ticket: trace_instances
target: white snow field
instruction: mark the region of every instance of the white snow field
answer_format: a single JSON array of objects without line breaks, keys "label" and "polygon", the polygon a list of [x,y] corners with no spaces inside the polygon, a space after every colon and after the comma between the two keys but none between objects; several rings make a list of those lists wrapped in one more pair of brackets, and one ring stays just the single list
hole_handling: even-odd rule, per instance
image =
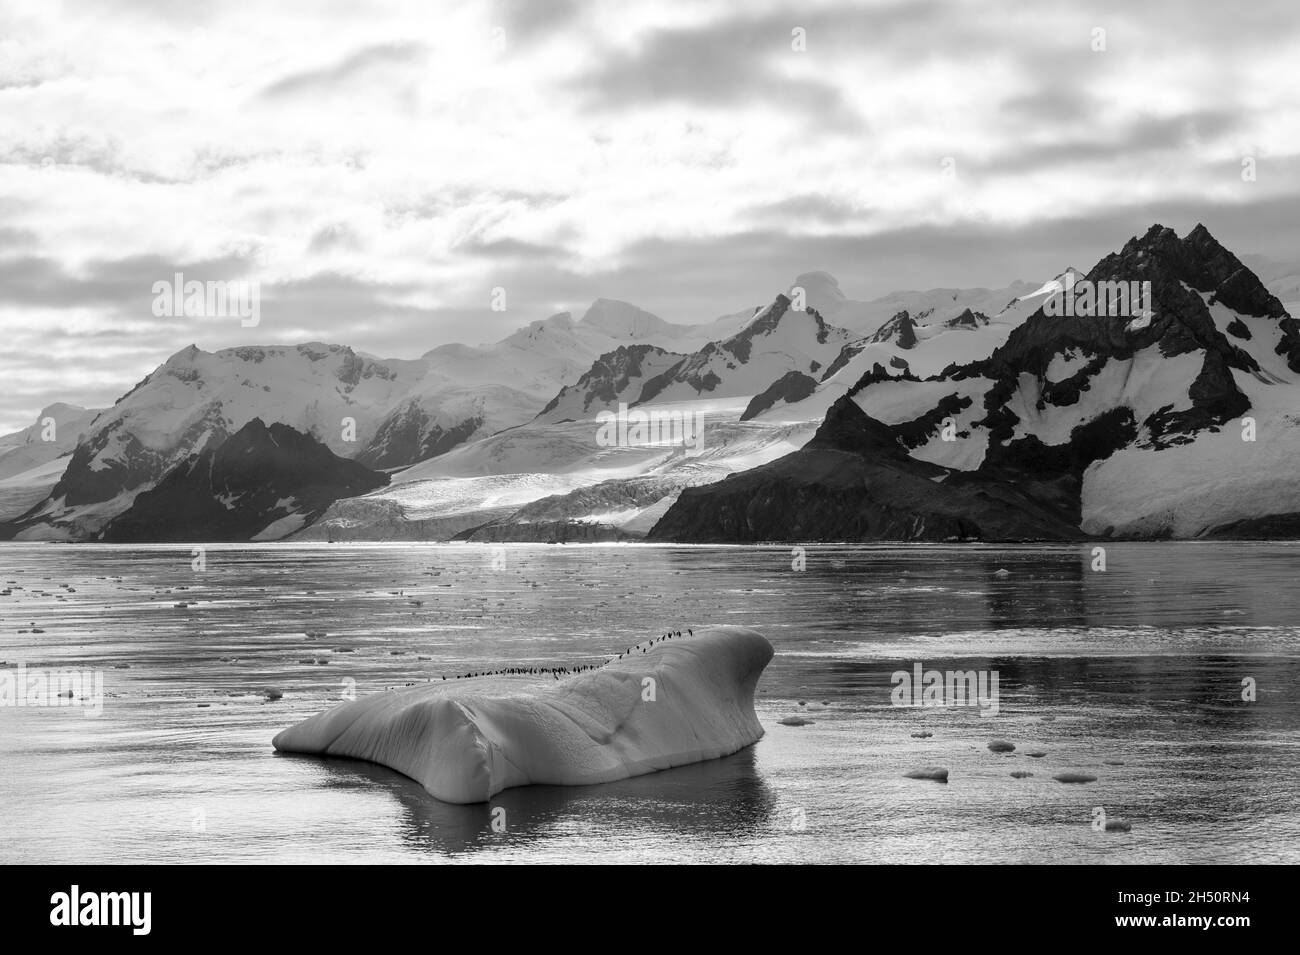
[{"label": "white snow field", "polygon": [[63,403],[55,403],[41,410],[33,424],[17,432],[0,436],[0,520],[16,517],[43,500],[58,481],[66,468],[72,451],[85,431],[101,411]]},{"label": "white snow field", "polygon": [[[209,353],[191,345],[172,356],[110,407],[65,430],[72,441],[58,453],[71,452],[81,429],[92,444],[89,471],[129,474],[121,493],[80,505],[46,497],[61,475],[35,474],[19,488],[0,491],[0,518],[11,517],[44,500],[37,522],[18,535],[21,540],[84,539],[131,506],[137,494],[154,486],[167,470],[259,416],[266,423],[280,422],[314,436],[341,457],[383,455],[381,469],[411,462],[416,449],[401,446],[400,438],[458,431],[455,441],[471,441],[530,421],[563,386],[575,382],[600,355],[627,344],[652,343],[688,352],[737,331],[748,321],[748,311],[696,325],[672,324],[627,303],[598,298],[579,321],[566,312],[531,323],[497,343],[480,345],[447,344],[414,359],[380,359],[340,345],[310,342],[294,346],[243,346]],[[5,464],[3,460],[33,429],[0,439],[0,480],[25,471],[43,460]]]},{"label": "white snow field", "polygon": [[[1042,303],[1054,284],[1075,270],[1068,269],[1052,281],[1037,287],[1023,282],[998,291],[941,289],[924,292],[900,292],[870,303],[851,303],[849,322],[855,330],[873,332],[899,310],[907,309],[915,324],[916,345],[906,349],[893,341],[857,342],[861,350],[837,372],[819,383],[812,395],[791,404],[780,402],[757,417],[768,422],[820,421],[831,406],[877,364],[891,370],[891,362],[904,362],[909,373],[922,379],[940,374],[949,365],[964,364],[989,357]],[[902,388],[898,393],[915,397],[905,405],[910,410],[894,412],[875,403],[882,392],[878,386],[863,392],[854,400],[869,414],[887,423],[892,414],[897,421],[911,420],[929,409],[923,400],[931,391]],[[988,322],[974,327],[952,327],[948,323],[968,307],[984,316]],[[979,306],[990,308],[990,302],[1005,302],[993,311],[981,312]],[[842,321],[847,306],[838,310],[824,305]],[[955,390],[949,385],[943,395]]]},{"label": "white snow field", "polygon": [[[1233,369],[1234,380],[1251,404],[1243,417],[1229,421],[1216,431],[1201,431],[1190,443],[1159,449],[1133,445],[1091,465],[1083,477],[1083,530],[1089,533],[1112,533],[1124,535],[1167,535],[1177,538],[1196,537],[1224,524],[1268,514],[1300,512],[1300,483],[1294,479],[1295,462],[1300,458],[1300,402],[1293,373],[1275,350],[1281,333],[1276,320],[1240,314],[1204,296],[1217,327],[1223,332],[1235,320],[1249,328],[1251,339],[1234,342],[1253,357],[1262,369],[1258,376]],[[1165,393],[1155,402],[1172,401],[1180,390],[1185,396],[1191,369],[1172,367],[1175,360],[1165,359],[1153,382]]]},{"label": "white snow field", "polygon": [[[402,536],[404,523],[430,522],[432,536],[447,536],[531,503],[602,486],[600,490],[556,501],[547,511],[546,519],[608,525],[634,537],[644,535],[684,487],[719,481],[726,475],[753,468],[797,449],[812,437],[818,422],[737,421],[747,398],[655,403],[653,408],[703,421],[701,447],[665,446],[602,447],[597,441],[598,423],[594,420],[549,423],[535,422],[467,444],[394,475],[392,484],[363,496],[336,501],[317,522],[300,534],[298,538],[323,539],[329,535]],[[617,483],[636,480],[643,486],[642,503],[630,504]]]},{"label": "white snow field", "polygon": [[279,733],[272,743],[281,752],[357,758],[387,766],[421,783],[435,798],[452,803],[482,803],[504,789],[532,784],[581,785],[603,783],[729,755],[757,741],[764,735],[753,704],[755,685],[774,652],[770,643],[756,631],[737,627],[713,627],[695,634],[644,645],[596,670],[557,678],[548,673],[439,680],[343,703]]},{"label": "white snow field", "polygon": [[812,271],[798,275],[788,290],[791,295],[795,288],[803,288],[807,305],[817,310],[828,323],[848,330],[858,336],[870,336],[899,311],[906,310],[918,324],[940,325],[968,309],[993,317],[1012,309],[1024,300],[1043,295],[1046,285],[1018,281],[1009,286],[997,289],[977,288],[968,289],[950,288],[897,291],[869,301],[860,301],[846,298],[835,277],[823,271]]}]

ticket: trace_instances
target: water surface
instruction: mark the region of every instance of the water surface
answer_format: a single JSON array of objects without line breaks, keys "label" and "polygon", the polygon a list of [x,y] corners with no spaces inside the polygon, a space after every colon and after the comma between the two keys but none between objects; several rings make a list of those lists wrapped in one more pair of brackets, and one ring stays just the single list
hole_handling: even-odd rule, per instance
[{"label": "water surface", "polygon": [[[0,659],[5,667],[90,667],[103,675],[106,700],[97,718],[75,707],[0,707],[0,858],[4,862],[755,862],[1300,862],[1300,593],[1300,545],[1176,543],[1110,545],[1100,572],[1091,546],[813,546],[800,572],[789,547],[403,545],[212,545],[199,572],[187,546],[0,544]],[[647,636],[714,623],[754,626],[772,640],[777,654],[760,683],[758,712],[767,734],[757,745],[726,759],[598,787],[536,787],[507,791],[482,807],[442,805],[397,772],[357,762],[277,755],[269,744],[274,733],[342,698],[479,667],[598,663]],[[891,705],[891,674],[920,662],[927,668],[997,671],[1000,712],[982,717],[974,707],[914,708]],[[1097,808],[1132,823],[1132,832],[1096,832],[1090,823]],[[947,785],[902,776],[922,764],[949,768]],[[1097,782],[1070,786],[1051,779],[1065,770],[1095,775]],[[993,738],[1017,744],[1009,756],[987,751]],[[796,712],[813,722],[796,728],[777,721]],[[1243,679],[1255,680],[1257,700],[1242,700]],[[504,808],[505,832],[493,831],[493,810]]]}]

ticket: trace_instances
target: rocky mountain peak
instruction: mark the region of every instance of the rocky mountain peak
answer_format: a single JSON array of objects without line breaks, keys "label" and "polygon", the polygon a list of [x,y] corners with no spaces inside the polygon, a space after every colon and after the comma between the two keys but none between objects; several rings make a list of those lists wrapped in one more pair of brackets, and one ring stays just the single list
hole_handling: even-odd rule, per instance
[{"label": "rocky mountain peak", "polygon": [[918,341],[915,330],[917,326],[907,310],[901,310],[882,325],[869,340],[874,343],[892,343],[903,349],[910,349],[915,347]]}]

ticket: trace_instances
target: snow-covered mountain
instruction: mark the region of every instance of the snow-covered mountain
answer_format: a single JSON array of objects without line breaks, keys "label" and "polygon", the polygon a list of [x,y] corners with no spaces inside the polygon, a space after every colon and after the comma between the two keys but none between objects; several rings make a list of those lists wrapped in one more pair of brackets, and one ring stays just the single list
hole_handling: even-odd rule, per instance
[{"label": "snow-covered mountain", "polygon": [[[990,315],[967,307],[950,314],[953,308],[926,305],[916,315],[904,308],[882,322],[872,333],[848,342],[818,377],[815,389],[805,381],[787,380],[746,412],[747,416],[761,415],[774,422],[820,422],[834,402],[868,376],[879,378],[924,378],[936,375],[948,367],[986,358],[1056,289],[1073,284],[1079,274],[1068,268],[1053,279],[1039,285],[1021,283],[1024,287]],[[956,300],[973,300],[987,291],[957,293]],[[950,290],[943,290],[943,300],[951,300]],[[998,300],[1010,290],[1001,290],[995,294]],[[911,297],[929,293],[902,293]]]},{"label": "snow-covered mountain", "polygon": [[681,353],[668,351],[653,345],[624,346],[600,356],[576,382],[561,389],[537,416],[537,421],[591,420],[601,411],[617,407],[619,403],[634,404],[639,401],[646,383],[663,374],[687,357]]},{"label": "snow-covered mountain", "polygon": [[[568,525],[602,525],[606,537],[645,533],[681,488],[709,481],[782,455],[812,435],[814,423],[748,425],[743,414],[755,396],[798,369],[814,375],[845,346],[849,333],[827,324],[815,311],[792,311],[789,298],[779,293],[768,307],[757,309],[739,329],[684,356],[658,347],[622,346],[599,357],[571,386],[561,389],[534,420],[473,442],[395,474],[394,485],[356,501],[340,501],[304,536],[343,538],[368,534],[422,537],[455,527],[484,539],[593,539],[590,533]],[[695,440],[611,446],[601,441],[597,416],[624,403],[636,414],[651,413],[690,423]],[[572,332],[572,322],[531,325],[530,332],[548,349],[560,332]],[[742,312],[713,324],[713,331],[734,324]],[[568,355],[576,350],[571,341],[556,353]],[[474,512],[484,512],[484,520],[474,522]],[[504,501],[514,506],[502,515]]]},{"label": "snow-covered mountain", "polygon": [[[648,369],[659,372],[663,363],[649,352],[677,355],[703,346],[716,334],[730,334],[740,327],[740,316],[728,316],[700,325],[672,324],[630,303],[600,297],[576,320],[566,311],[532,323],[495,344],[475,346],[452,344],[435,348],[424,355],[425,375],[401,402],[382,419],[358,460],[372,467],[399,468],[442,454],[457,446],[523,424],[542,412],[557,420],[582,405],[592,414],[606,406],[596,404],[623,372],[611,368],[630,361],[625,371],[635,381]],[[678,347],[676,354],[662,350],[664,343]]]},{"label": "snow-covered mountain", "polygon": [[[616,344],[653,344],[672,351],[687,353],[697,350],[709,342],[722,340],[741,330],[752,318],[754,310],[744,310],[698,324],[677,324],[668,322],[632,304],[612,299],[597,298],[584,314],[579,325],[582,329],[597,331]],[[601,342],[593,337],[589,340],[592,346],[600,346]]]},{"label": "snow-covered mountain", "polygon": [[[275,516],[256,508],[252,520],[275,520],[274,534],[341,539],[589,540],[653,534],[657,539],[714,540],[850,536],[934,539],[1300,533],[1300,491],[1289,475],[1300,446],[1295,376],[1300,373],[1300,327],[1255,275],[1199,226],[1183,239],[1158,225],[1084,274],[1068,268],[1052,280],[997,289],[905,291],[868,302],[849,300],[826,272],[805,272],[765,307],[746,308],[700,325],[674,325],[625,302],[599,298],[578,321],[565,312],[534,322],[493,345],[442,345],[413,360],[379,360],[334,344],[180,352],[93,420],[65,463],[46,460],[55,487],[3,532],[29,539],[92,539],[148,490],[212,451],[254,420],[289,427],[360,465],[392,472],[392,484]],[[1150,282],[1151,293],[1141,314],[1063,314],[1055,307],[1088,286]],[[686,426],[679,438],[609,437],[597,415],[627,408],[629,416]]]},{"label": "snow-covered mountain", "polygon": [[445,453],[457,446],[526,421],[534,414],[539,400],[536,394],[496,383],[466,384],[444,380],[435,374],[428,374],[377,425],[373,436],[356,458],[368,466],[381,469],[400,468]]},{"label": "snow-covered mountain", "polygon": [[600,356],[650,337],[680,344],[683,353],[706,344],[709,335],[738,329],[740,317],[729,316],[697,326],[672,324],[627,303],[599,298],[578,322],[565,312],[533,323],[492,345],[443,345],[414,360],[382,359],[358,354],[347,346],[312,342],[295,346],[245,346],[210,353],[193,346],[179,351],[95,419],[63,467],[40,461],[48,469],[16,483],[1,534],[26,539],[90,539],[177,464],[223,441],[254,418],[287,425],[320,441],[336,454],[382,470],[405,467],[533,419],[563,387],[576,383]]},{"label": "snow-covered mountain", "polygon": [[[818,439],[796,453],[744,476],[684,493],[652,533],[659,539],[704,540],[794,539],[819,535],[910,539],[1062,537],[1069,533],[1147,537],[1300,532],[1300,484],[1293,471],[1300,454],[1300,326],[1252,272],[1199,225],[1183,238],[1158,224],[1099,262],[1085,277],[1072,272],[1045,286],[1031,315],[998,331],[998,321],[944,327],[929,342],[980,342],[973,355],[936,371],[913,360],[927,344],[891,342],[888,364],[864,348],[812,396],[761,418],[800,417],[834,394],[825,386],[846,372],[862,371],[856,382],[830,403]],[[1108,306],[1088,315],[1081,296],[1106,294]],[[1118,309],[1120,284],[1141,303]],[[929,495],[917,493],[916,478],[930,480]],[[1072,295],[1076,314],[1057,307]]]},{"label": "snow-covered mountain", "polygon": [[1295,262],[1287,262],[1260,255],[1241,256],[1243,262],[1255,273],[1268,290],[1278,298],[1289,311],[1300,311],[1300,265]]},{"label": "snow-covered mountain", "polygon": [[1040,501],[1037,495],[1009,480],[953,480],[945,469],[910,456],[894,430],[865,414],[849,397],[836,401],[810,441],[790,454],[711,484],[683,489],[647,535],[653,541],[728,542],[884,540],[967,540],[1078,539],[1084,536],[1053,501]]},{"label": "snow-covered mountain", "polygon": [[64,473],[45,499],[15,523],[18,539],[86,539],[95,537],[107,521],[127,510],[139,492],[150,489],[167,471],[208,447],[216,447],[254,418],[286,425],[314,437],[340,456],[353,457],[373,436],[384,413],[424,375],[421,361],[384,361],[359,356],[346,346],[309,343],[296,346],[240,347],[210,353],[191,346],[175,354],[98,417],[74,451]]},{"label": "snow-covered mountain", "polygon": [[[393,475],[393,483],[362,497],[336,501],[318,521],[297,536],[304,539],[443,539],[471,533],[483,540],[582,540],[644,535],[684,487],[711,482],[777,458],[801,446],[813,434],[814,426],[739,421],[745,398],[656,405],[657,412],[703,416],[700,446],[602,446],[593,420],[536,421],[466,445]],[[605,528],[599,535],[583,529],[588,526]]]},{"label": "snow-covered mountain", "polygon": [[943,288],[894,292],[870,301],[859,301],[846,298],[834,277],[822,270],[800,274],[786,292],[793,297],[802,290],[805,305],[815,310],[829,323],[849,330],[855,339],[869,337],[901,312],[906,312],[914,323],[939,325],[969,310],[991,316],[1001,314],[1020,298],[1031,295],[1040,286],[1022,281],[998,289],[978,288],[971,289]]},{"label": "snow-covered mountain", "polygon": [[716,398],[753,397],[792,370],[814,376],[834,359],[851,337],[846,330],[828,324],[814,309],[798,311],[791,308],[791,298],[779,293],[773,302],[757,313],[743,329],[725,340],[709,343],[645,383],[637,403],[682,401],[706,397]]},{"label": "snow-covered mountain", "polygon": [[130,508],[110,521],[99,539],[121,542],[277,540],[305,526],[337,498],[357,496],[387,483],[388,477],[336,455],[316,439],[278,422],[268,426],[255,417],[221,444],[210,444],[170,470],[154,487],[137,495]]},{"label": "snow-covered mountain", "polygon": [[[829,405],[858,381],[865,363],[903,354],[929,374],[972,356],[987,356],[1038,303],[1027,301],[1041,285],[1022,285],[1020,297],[999,292],[999,318],[963,317],[967,309],[931,309],[915,327],[917,346],[907,351],[888,341],[873,344],[827,324],[815,310],[798,312],[784,293],[768,307],[735,314],[728,321],[746,319],[743,327],[685,357],[659,349],[624,348],[600,357],[575,385],[562,390],[536,420],[466,444],[394,475],[394,484],[361,498],[337,501],[317,524],[299,535],[312,538],[389,537],[421,539],[469,536],[479,540],[586,540],[644,536],[685,488],[706,484],[779,458],[812,439]],[[620,403],[663,417],[700,415],[702,438],[699,446],[608,447],[598,443],[596,415]],[[907,363],[895,358],[894,374],[909,373]],[[957,301],[982,300],[989,296],[961,294]],[[846,369],[862,349],[871,349],[858,363]],[[821,288],[839,288],[828,275]]]},{"label": "snow-covered mountain", "polygon": [[32,426],[0,437],[0,521],[15,518],[46,497],[66,468],[73,449],[100,410],[61,403],[55,403],[41,410]]}]

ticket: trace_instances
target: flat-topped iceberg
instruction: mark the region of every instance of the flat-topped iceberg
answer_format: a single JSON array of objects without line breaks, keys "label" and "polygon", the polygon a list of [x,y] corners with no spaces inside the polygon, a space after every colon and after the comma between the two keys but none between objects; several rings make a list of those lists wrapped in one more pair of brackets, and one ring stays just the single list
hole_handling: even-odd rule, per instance
[{"label": "flat-topped iceberg", "polygon": [[487,676],[436,681],[384,692],[334,707],[279,733],[272,742],[278,751],[364,759],[390,767],[420,782],[435,798],[454,803],[483,802],[504,789],[531,784],[580,785],[608,782],[731,754],[759,740],[764,732],[753,710],[755,683],[774,653],[770,643],[756,631],[737,627],[714,627],[640,646],[596,670],[555,679],[551,674]]}]

